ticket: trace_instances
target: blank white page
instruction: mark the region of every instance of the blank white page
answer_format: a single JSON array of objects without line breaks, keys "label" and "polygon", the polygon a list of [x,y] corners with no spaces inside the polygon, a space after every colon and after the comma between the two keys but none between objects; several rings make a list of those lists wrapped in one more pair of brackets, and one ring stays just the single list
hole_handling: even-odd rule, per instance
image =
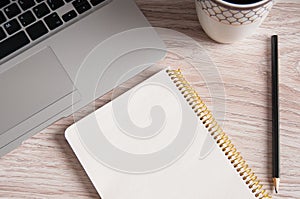
[{"label": "blank white page", "polygon": [[[99,194],[104,199],[198,199],[202,198],[209,199],[250,199],[255,197],[227,158],[211,137],[208,132],[166,72],[163,70],[107,104],[68,128],[66,132],[66,137],[73,150],[93,183]],[[147,132],[152,123],[163,121],[157,134]],[[160,110],[152,110],[160,106]],[[168,158],[173,161],[164,162]],[[154,113],[151,118],[151,109]],[[159,114],[161,110],[163,110],[163,114]],[[177,154],[178,150],[182,153]],[[154,117],[159,118],[157,121]]]}]

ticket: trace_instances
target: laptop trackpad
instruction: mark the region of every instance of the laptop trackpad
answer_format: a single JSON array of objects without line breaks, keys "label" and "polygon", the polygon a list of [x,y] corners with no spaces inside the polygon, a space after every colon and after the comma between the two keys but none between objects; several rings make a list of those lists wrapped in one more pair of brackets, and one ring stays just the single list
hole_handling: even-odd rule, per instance
[{"label": "laptop trackpad", "polygon": [[[47,107],[73,92],[74,88],[73,84],[69,77],[60,63],[58,59],[50,47],[47,47],[29,58],[1,74],[0,75],[0,90],[1,94],[0,105],[0,112],[1,116],[0,127],[0,135],[46,108]],[[61,107],[62,110],[67,107]]]}]

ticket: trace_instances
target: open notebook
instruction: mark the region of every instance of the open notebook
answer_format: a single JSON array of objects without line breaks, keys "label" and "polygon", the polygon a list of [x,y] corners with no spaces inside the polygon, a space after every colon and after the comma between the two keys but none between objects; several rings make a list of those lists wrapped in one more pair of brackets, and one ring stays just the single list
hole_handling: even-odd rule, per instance
[{"label": "open notebook", "polygon": [[263,199],[271,197],[262,187],[257,178],[245,162],[227,136],[219,126],[197,93],[184,78],[180,70],[163,70],[97,110],[71,126],[66,131],[65,136],[98,192],[102,199],[198,199],[202,198],[209,199],[249,199],[258,198]]}]

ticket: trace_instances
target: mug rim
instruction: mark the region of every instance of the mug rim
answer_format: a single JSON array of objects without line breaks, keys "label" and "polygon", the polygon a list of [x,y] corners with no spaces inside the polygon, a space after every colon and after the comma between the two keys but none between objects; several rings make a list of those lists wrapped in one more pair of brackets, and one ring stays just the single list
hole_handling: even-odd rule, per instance
[{"label": "mug rim", "polygon": [[222,5],[220,6],[226,7],[232,9],[252,9],[260,7],[274,0],[262,0],[258,2],[249,4],[237,4],[228,2],[224,0],[210,0],[217,4]]}]

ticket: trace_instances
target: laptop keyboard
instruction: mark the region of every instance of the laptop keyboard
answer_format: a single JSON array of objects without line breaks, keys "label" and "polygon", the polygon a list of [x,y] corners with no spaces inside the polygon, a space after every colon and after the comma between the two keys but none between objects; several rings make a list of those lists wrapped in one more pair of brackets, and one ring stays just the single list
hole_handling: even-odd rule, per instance
[{"label": "laptop keyboard", "polygon": [[81,15],[97,6],[104,4],[108,0],[0,0],[0,61],[11,54],[26,46],[34,45],[35,42],[43,40],[52,33],[69,25]]}]

